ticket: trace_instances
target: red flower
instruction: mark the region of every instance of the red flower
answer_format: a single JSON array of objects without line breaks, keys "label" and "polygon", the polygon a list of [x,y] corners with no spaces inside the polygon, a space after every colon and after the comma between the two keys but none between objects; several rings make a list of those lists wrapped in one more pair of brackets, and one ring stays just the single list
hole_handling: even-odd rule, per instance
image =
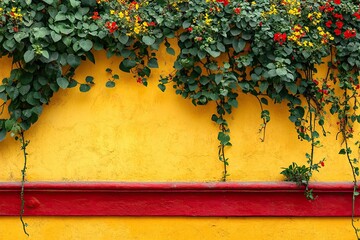
[{"label": "red flower", "polygon": [[286,33],[282,33],[278,32],[274,34],[274,41],[279,43],[281,45],[285,42],[286,42],[287,37]]},{"label": "red flower", "polygon": [[117,24],[115,23],[117,22],[106,22],[105,26],[109,31],[111,33],[115,32],[118,28]]},{"label": "red flower", "polygon": [[355,16],[359,21],[360,19],[360,11],[357,12],[352,15]]},{"label": "red flower", "polygon": [[234,8],[235,15],[236,13],[237,15],[240,14],[241,10],[240,8]]},{"label": "red flower", "polygon": [[99,13],[95,11],[94,13],[93,11],[93,16],[91,17],[93,20],[97,20],[100,19]]},{"label": "red flower", "polygon": [[335,29],[334,32],[336,36],[337,34],[337,36],[341,35],[342,31],[339,29]]},{"label": "red flower", "polygon": [[262,27],[263,23],[261,22],[260,21],[259,26]]},{"label": "red flower", "polygon": [[334,10],[334,6],[333,8],[329,3],[328,1],[325,5],[319,7],[320,12],[321,11],[328,12],[332,12]]},{"label": "red flower", "polygon": [[228,5],[229,4],[229,0],[216,0],[216,2],[221,3],[225,6],[224,7]]},{"label": "red flower", "polygon": [[332,23],[332,21],[330,20],[326,22],[325,24],[329,29],[331,27]]},{"label": "red flower", "polygon": [[188,27],[186,30],[189,32],[192,32],[193,30],[193,28],[192,27]]},{"label": "red flower", "polygon": [[141,77],[140,77],[137,78],[137,83],[141,83],[142,85],[143,81]]},{"label": "red flower", "polygon": [[339,21],[338,22],[337,20],[336,25],[338,29],[342,29],[343,25],[344,25],[343,22]]},{"label": "red flower", "polygon": [[356,36],[356,31],[354,30],[347,29],[344,33],[344,38],[347,39],[351,38]]},{"label": "red flower", "polygon": [[20,31],[19,30],[18,27],[14,26],[16,27],[13,27],[13,31],[16,32]]},{"label": "red flower", "polygon": [[334,0],[333,2],[338,5],[341,4],[341,0]]},{"label": "red flower", "polygon": [[320,163],[323,168],[325,166],[324,161],[321,161]]},{"label": "red flower", "polygon": [[153,22],[148,22],[148,26],[156,26],[156,23],[152,21]]},{"label": "red flower", "polygon": [[334,13],[333,16],[338,19],[343,20],[344,19],[342,14]]}]

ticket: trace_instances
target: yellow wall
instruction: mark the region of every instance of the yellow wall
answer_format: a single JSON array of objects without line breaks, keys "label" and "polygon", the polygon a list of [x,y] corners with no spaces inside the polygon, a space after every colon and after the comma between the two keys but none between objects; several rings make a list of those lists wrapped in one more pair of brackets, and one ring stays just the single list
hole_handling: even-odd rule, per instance
[{"label": "yellow wall", "polygon": [[[214,104],[195,108],[189,100],[184,100],[175,94],[171,87],[163,94],[157,87],[157,76],[170,73],[174,58],[163,52],[158,55],[167,57],[159,60],[160,68],[153,71],[153,78],[149,80],[149,87],[144,87],[131,78],[131,74],[122,74],[115,89],[106,89],[105,84],[109,76],[104,70],[109,66],[116,71],[120,60],[113,58],[109,60],[101,53],[96,53],[97,59],[96,68],[90,63],[84,63],[77,72],[76,78],[81,82],[88,74],[95,77],[96,85],[87,93],[80,93],[78,89],[61,90],[44,109],[41,119],[26,133],[26,138],[30,141],[27,180],[33,181],[219,181],[222,173],[222,165],[217,158],[217,127],[210,119],[215,109]],[[350,219],[342,218],[145,218],[81,218],[25,217],[29,225],[28,231],[32,235],[28,238],[22,232],[18,217],[1,217],[0,222],[1,228],[0,239],[180,239],[355,239],[350,223]],[[309,144],[298,140],[292,123],[288,119],[288,111],[284,105],[271,106],[271,121],[268,126],[265,143],[261,142],[258,130],[261,122],[259,105],[254,97],[241,95],[239,99],[239,107],[229,119],[233,147],[228,148],[230,181],[277,181],[282,179],[280,174],[281,168],[287,166],[293,161],[305,163],[305,154],[309,149]],[[314,181],[351,181],[351,174],[345,160],[338,156],[340,142],[335,140],[336,126],[330,126],[333,134],[323,141],[325,146],[316,152],[318,159],[327,158],[326,165],[319,174],[315,174]],[[19,143],[9,137],[0,144],[0,181],[19,181],[21,177],[20,171],[23,162]],[[7,75],[10,69],[9,59],[0,59],[0,77]]]},{"label": "yellow wall", "polygon": [[[214,104],[195,107],[189,100],[185,100],[178,96],[170,86],[164,94],[156,87],[159,74],[165,75],[171,71],[173,60],[168,54],[164,60],[159,60],[160,68],[153,70],[153,78],[149,80],[149,86],[145,87],[135,81],[130,74],[122,74],[115,88],[110,90],[104,86],[109,76],[104,70],[110,66],[114,70],[118,69],[119,59],[107,59],[102,53],[97,53],[97,67],[90,63],[83,64],[77,73],[76,78],[81,82],[88,74],[95,77],[96,85],[87,93],[82,93],[77,89],[60,90],[52,100],[49,106],[45,106],[39,121],[25,135],[31,142],[28,148],[29,153],[28,180],[33,181],[45,180],[54,181],[82,180],[147,181],[216,181],[221,178],[222,164],[217,158],[217,126],[210,119],[215,110]],[[261,122],[259,105],[255,97],[243,95],[239,96],[239,109],[235,109],[234,114],[228,116],[231,132],[233,147],[226,149],[230,160],[229,172],[231,181],[267,181],[282,180],[280,173],[282,167],[288,166],[291,162],[306,163],[305,153],[309,151],[309,143],[299,141],[292,123],[288,119],[288,111],[285,105],[271,106],[271,120],[267,127],[266,141],[261,143],[258,131]],[[316,151],[317,160],[326,159],[326,167],[321,170],[321,174],[315,174],[314,180],[325,181],[351,181],[351,175],[346,160],[337,154],[340,148],[340,141],[335,140],[336,126],[331,126],[332,134],[323,141],[324,147]],[[0,144],[0,181],[19,181],[22,161],[18,143],[9,137]],[[0,71],[0,77],[8,74],[10,68],[2,67]],[[1,59],[1,67],[7,59]]]},{"label": "yellow wall", "polygon": [[116,218],[110,217],[84,218],[80,217],[76,218],[28,217],[30,237],[26,237],[23,233],[18,218],[0,218],[1,224],[0,239],[19,240],[25,239],[30,240],[48,239],[51,240],[116,240],[184,240],[188,239],[197,240],[274,240],[281,239],[292,240],[307,239],[322,240],[348,240],[355,239],[353,231],[349,219],[341,218],[246,218],[150,218],[146,217],[140,218]]}]

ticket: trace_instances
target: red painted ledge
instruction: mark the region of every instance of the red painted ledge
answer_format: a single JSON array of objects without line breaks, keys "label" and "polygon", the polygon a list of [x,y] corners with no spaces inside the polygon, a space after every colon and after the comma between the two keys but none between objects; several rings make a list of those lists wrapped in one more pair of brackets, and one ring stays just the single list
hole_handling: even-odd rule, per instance
[{"label": "red painted ledge", "polygon": [[[311,184],[316,200],[308,202],[303,193],[303,189],[299,189],[294,183],[284,182],[256,182],[176,183],[172,182],[162,183],[103,182],[34,182],[25,184],[25,215],[32,216],[201,216],[205,217],[226,216],[246,216],[256,217],[260,216],[295,217],[316,217],[323,216],[336,217],[351,216],[352,196],[352,183],[315,183]],[[20,211],[20,183],[0,183],[0,216],[18,216]],[[357,201],[357,213],[360,213],[360,197]]]}]

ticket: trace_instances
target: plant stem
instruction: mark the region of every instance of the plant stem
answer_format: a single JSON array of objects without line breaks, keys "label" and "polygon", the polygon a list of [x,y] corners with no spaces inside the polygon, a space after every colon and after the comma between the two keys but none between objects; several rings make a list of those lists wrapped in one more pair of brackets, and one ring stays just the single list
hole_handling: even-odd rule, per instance
[{"label": "plant stem", "polygon": [[22,224],[23,230],[26,235],[29,236],[28,232],[26,231],[27,223],[25,223],[23,219],[25,203],[24,196],[24,190],[25,184],[26,178],[25,180],[27,165],[27,155],[26,148],[29,142],[25,140],[24,134],[25,133],[21,132],[20,136],[21,148],[22,152],[23,150],[24,163],[23,168],[21,171],[22,175],[21,186],[21,190],[20,195],[21,203],[20,216],[20,220]]}]

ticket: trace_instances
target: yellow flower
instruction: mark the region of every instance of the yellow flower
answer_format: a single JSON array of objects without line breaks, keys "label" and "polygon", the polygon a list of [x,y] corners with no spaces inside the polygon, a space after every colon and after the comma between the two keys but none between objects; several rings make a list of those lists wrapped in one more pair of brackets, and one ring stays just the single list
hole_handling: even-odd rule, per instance
[{"label": "yellow flower", "polygon": [[208,14],[206,12],[205,16],[204,21],[205,19],[205,24],[208,25],[210,25],[212,21],[212,19],[210,19]]},{"label": "yellow flower", "polygon": [[123,18],[124,16],[123,12],[119,12],[118,14],[119,18]]},{"label": "yellow flower", "polygon": [[110,14],[113,15],[115,14],[115,10],[110,10]]}]

